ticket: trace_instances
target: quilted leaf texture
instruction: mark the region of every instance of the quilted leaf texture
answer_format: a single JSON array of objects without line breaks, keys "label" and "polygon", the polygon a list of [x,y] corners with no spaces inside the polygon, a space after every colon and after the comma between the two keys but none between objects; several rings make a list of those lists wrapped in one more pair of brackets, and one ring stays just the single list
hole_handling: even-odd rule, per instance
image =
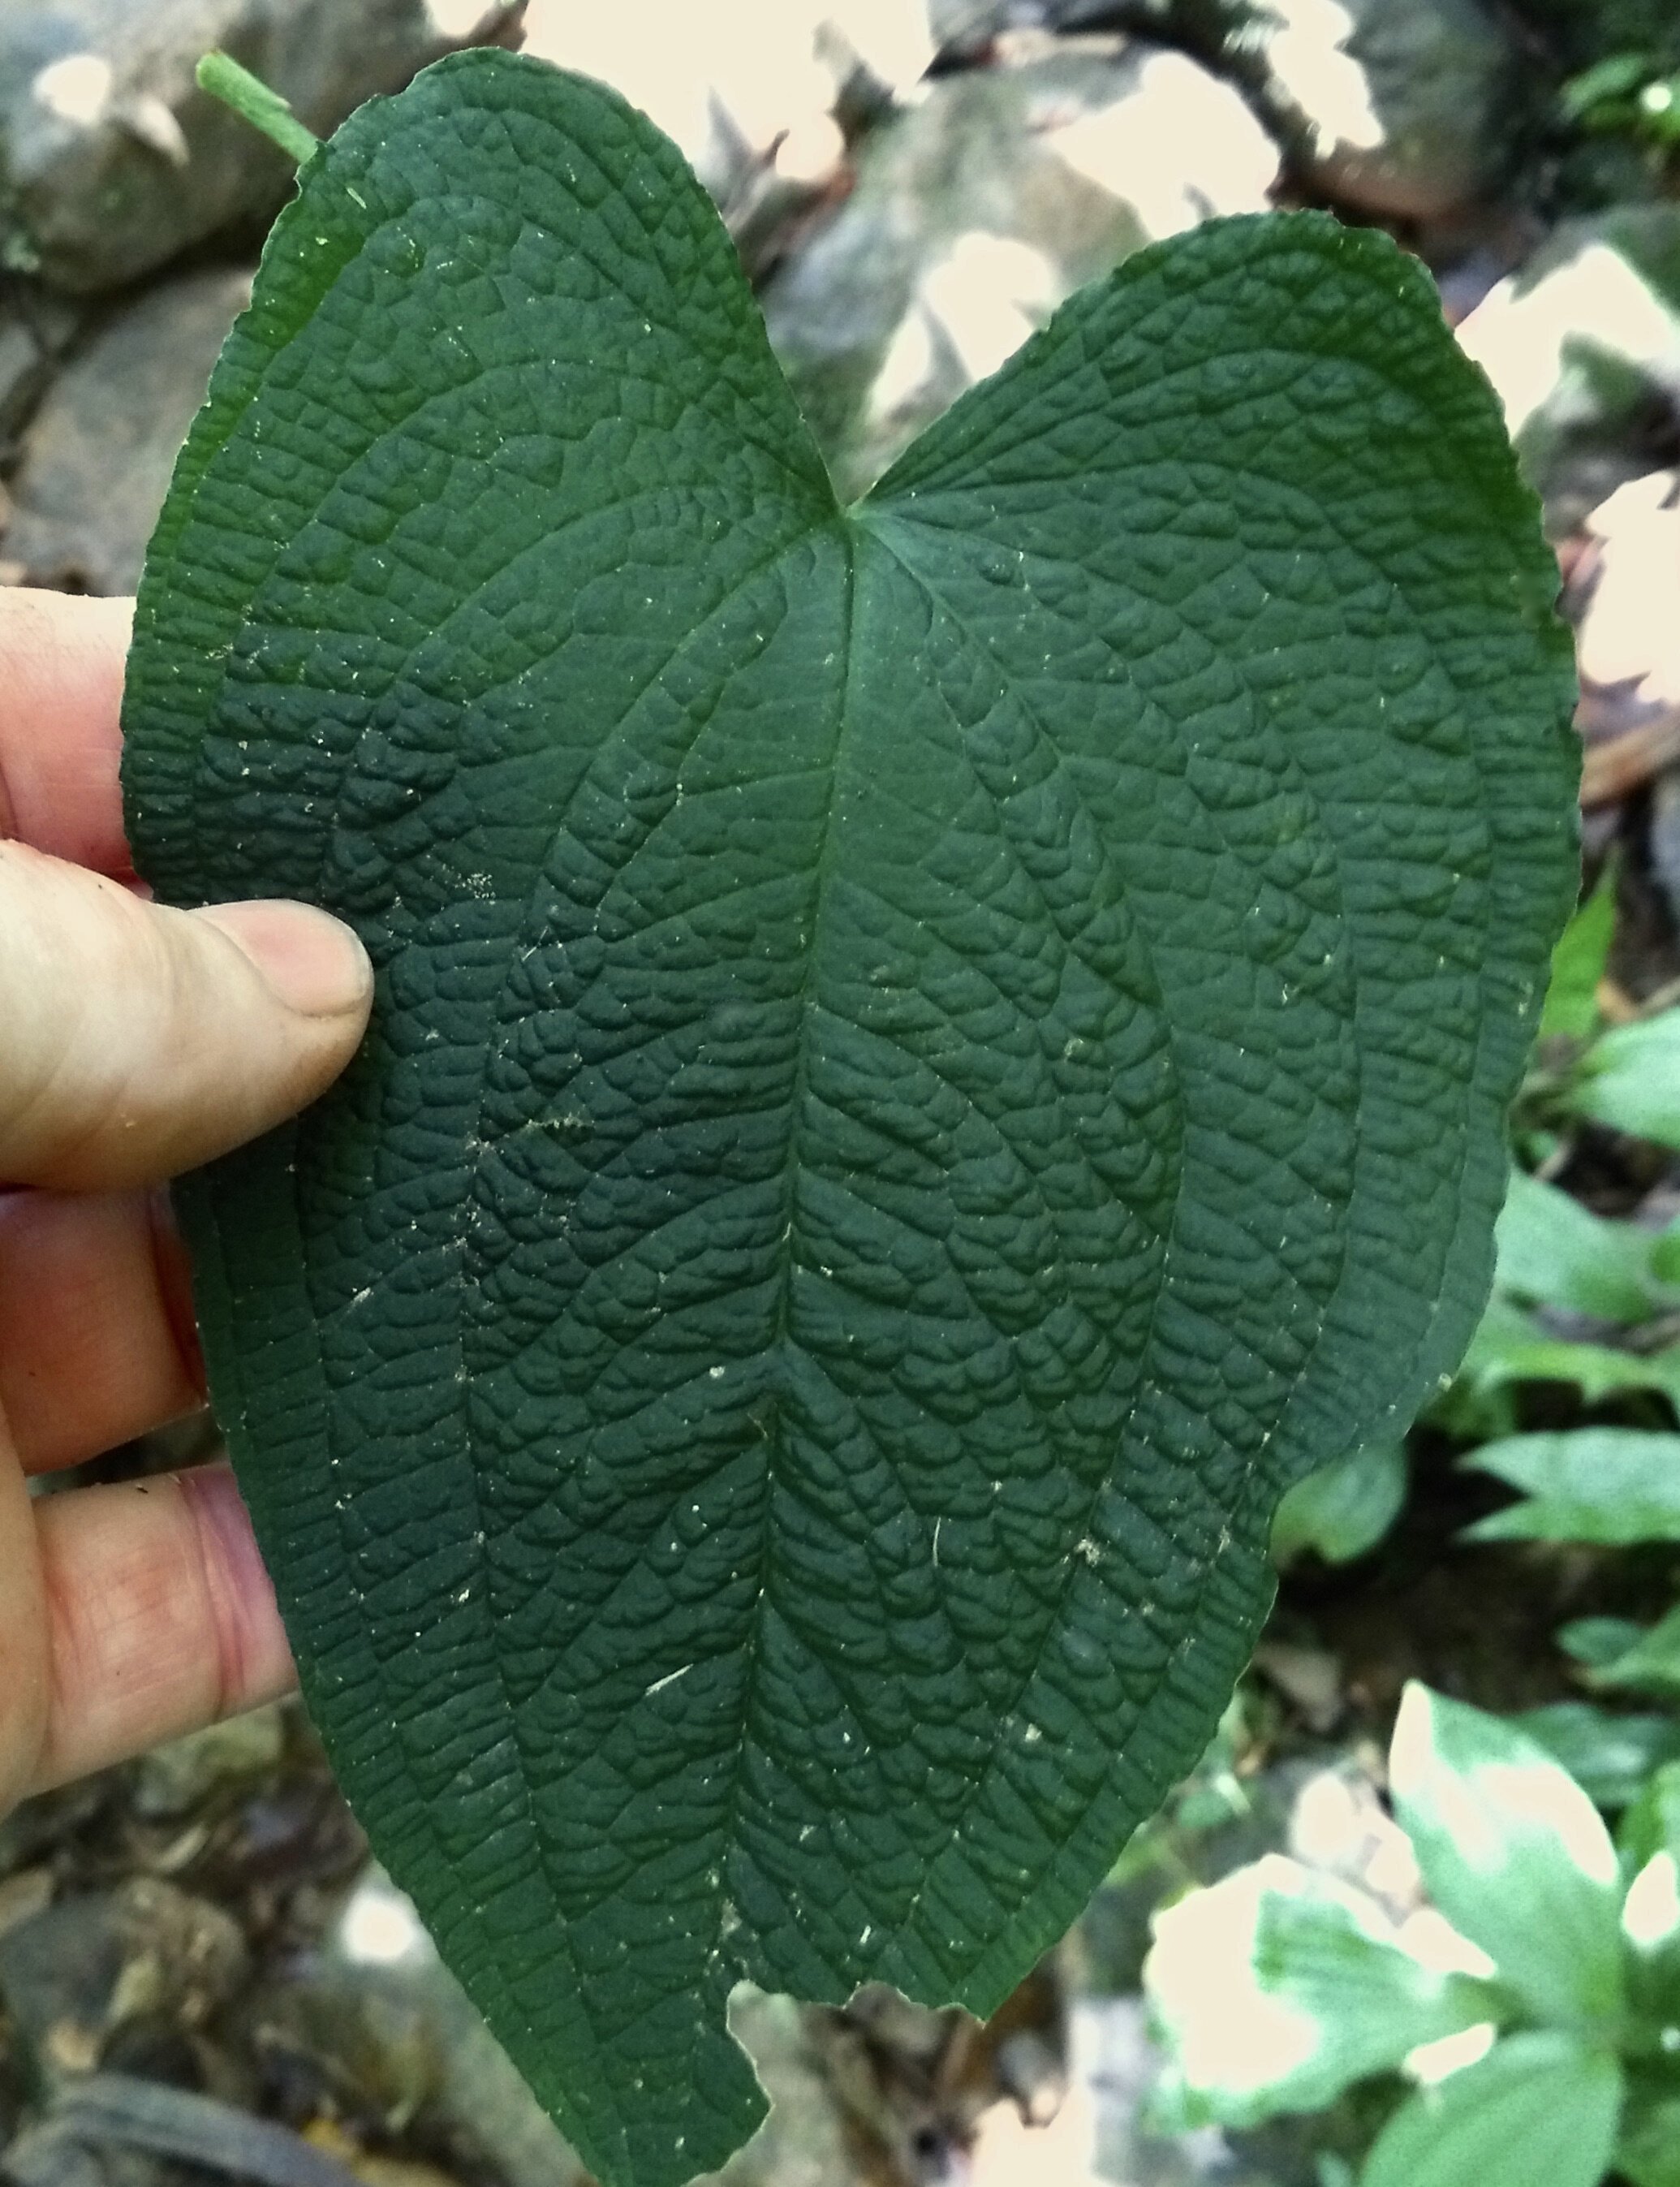
[{"label": "quilted leaf texture", "polygon": [[353,919],[379,969],[375,1023],[357,1065],[317,1110],[182,1189],[214,1391],[294,1636],[309,1703],[376,1847],[515,2060],[609,2187],[666,2187],[724,2159],[763,2110],[724,2010],[739,1979],[835,2001],[867,1977],[988,2009],[1056,1934],[1208,1734],[1268,1602],[1267,1522],[1285,1485],[1406,1419],[1465,1343],[1489,1279],[1503,1124],[1575,875],[1567,646],[1549,609],[1556,580],[1484,383],[1456,354],[1424,277],[1385,240],[1307,216],[1216,224],[1125,264],[930,430],[862,505],[840,508],[712,209],[670,144],[610,92],[513,57],[470,53],[360,112],[307,166],[183,458],[145,576],[127,701],[127,793],[140,867],[166,901],[295,893]]}]

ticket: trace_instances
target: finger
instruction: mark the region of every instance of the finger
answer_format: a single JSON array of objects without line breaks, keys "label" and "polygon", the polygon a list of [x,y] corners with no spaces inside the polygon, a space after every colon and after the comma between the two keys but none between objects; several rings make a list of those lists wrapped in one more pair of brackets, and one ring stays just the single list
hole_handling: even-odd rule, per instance
[{"label": "finger", "polygon": [[315,1099],[350,1060],[367,1021],[373,979],[365,953],[350,930],[323,914],[292,903],[244,903],[189,913],[146,903],[111,881],[15,844],[0,844],[0,1180],[74,1190],[122,1189],[177,1174],[257,1135]]},{"label": "finger", "polygon": [[120,713],[133,603],[126,599],[93,600],[20,588],[3,588],[0,597],[0,835],[15,837],[49,853],[117,875],[128,869],[119,780]]},{"label": "finger", "polygon": [[26,1474],[78,1463],[200,1408],[204,1397],[185,1257],[160,1193],[88,1197],[25,1191],[0,1196],[0,1404]]},{"label": "finger", "polygon": [[229,1470],[211,1465],[174,1476],[70,1493],[36,1501],[50,1653],[46,1723],[31,1791],[69,1781],[289,1691],[295,1678],[273,1594]]},{"label": "finger", "polygon": [[34,1512],[25,1480],[12,1456],[3,1417],[0,1415],[0,1818],[3,1818],[30,1788],[45,1739],[50,1695],[47,1650],[42,1639],[46,1613],[37,1553]]}]

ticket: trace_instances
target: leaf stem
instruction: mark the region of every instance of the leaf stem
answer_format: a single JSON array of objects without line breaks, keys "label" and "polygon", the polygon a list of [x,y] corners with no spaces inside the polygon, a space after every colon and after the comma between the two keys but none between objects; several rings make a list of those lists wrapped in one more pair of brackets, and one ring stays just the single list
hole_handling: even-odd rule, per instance
[{"label": "leaf stem", "polygon": [[196,80],[201,88],[229,107],[288,154],[301,167],[319,147],[320,140],[295,117],[286,100],[225,53],[216,49],[203,56],[197,65]]}]

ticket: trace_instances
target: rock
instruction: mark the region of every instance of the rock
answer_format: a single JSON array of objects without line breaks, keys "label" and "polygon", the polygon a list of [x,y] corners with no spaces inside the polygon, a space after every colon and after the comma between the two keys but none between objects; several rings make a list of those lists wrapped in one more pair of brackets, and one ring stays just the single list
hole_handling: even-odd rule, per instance
[{"label": "rock", "polygon": [[[436,1954],[407,1900],[371,1865],[321,1950],[298,1959],[281,1980],[265,1984],[254,1999],[252,2037],[271,2081],[286,2089],[291,2115],[337,2117],[348,2133],[374,2138],[402,2131],[420,2113],[478,2159],[469,2176],[489,2173],[511,2187],[592,2187],[588,2173],[544,2113]],[[730,2027],[748,2049],[772,2100],[772,2113],[753,2141],[714,2178],[717,2187],[854,2187],[837,2117],[817,2063],[807,2052],[800,2007],[743,1986],[730,2003]]]},{"label": "rock", "polygon": [[1520,78],[1514,47],[1482,0],[1257,0],[1237,37],[1238,49],[1261,69],[1265,101],[1297,145],[1312,180],[1325,194],[1355,210],[1388,217],[1432,222],[1465,207],[1497,183],[1507,160]]},{"label": "rock", "polygon": [[456,2183],[430,2165],[359,2153],[355,2161],[355,2176],[362,2187],[456,2187]]},{"label": "rock", "polygon": [[98,291],[126,284],[232,222],[269,219],[289,189],[290,162],[231,111],[196,88],[193,70],[205,51],[222,47],[285,97],[308,126],[324,134],[370,94],[398,88],[421,66],[459,45],[493,33],[507,15],[501,0],[35,0],[0,8],[0,138],[5,178],[0,205],[0,261],[72,291]]},{"label": "rock", "polygon": [[1268,1639],[1256,1650],[1255,1666],[1300,1712],[1311,1730],[1321,1735],[1331,1731],[1345,1711],[1346,1699],[1340,1663],[1335,1655],[1324,1650]]},{"label": "rock", "polygon": [[0,2177],[12,2187],[208,2187],[205,2173],[142,2150],[128,2148],[90,2148],[56,2121],[27,2128],[0,2156]]},{"label": "rock", "polygon": [[1627,686],[1644,703],[1680,711],[1680,631],[1673,611],[1680,596],[1680,473],[1672,469],[1648,475],[1621,487],[1587,519],[1587,531],[1597,547],[1595,582],[1589,590],[1576,634],[1578,662],[1584,684],[1604,688]]},{"label": "rock", "polygon": [[1630,52],[1680,59],[1680,26],[1672,0],[1509,0],[1514,12],[1524,23],[1542,34],[1563,66],[1575,71],[1613,54]]},{"label": "rock", "polygon": [[1581,802],[1588,808],[1621,801],[1660,777],[1649,839],[1650,860],[1662,885],[1671,849],[1661,785],[1680,755],[1680,638],[1672,610],[1680,591],[1680,471],[1651,473],[1621,486],[1592,513],[1562,554],[1569,571],[1562,607],[1575,627],[1581,692],[1575,717],[1585,746]]},{"label": "rock", "polygon": [[1657,467],[1680,424],[1680,204],[1623,206],[1562,225],[1522,269],[1497,284],[1458,329],[1461,346],[1489,376],[1500,398],[1526,474],[1542,497],[1551,537],[1565,537],[1619,486]]},{"label": "rock", "polygon": [[372,2183],[302,2137],[232,2105],[152,2081],[102,2072],[70,2083],[59,2089],[44,2117],[6,2156],[7,2168],[16,2187],[124,2186],[149,2181],[190,2187],[206,2177],[258,2182],[260,2187],[372,2187]]},{"label": "rock", "polygon": [[846,496],[858,494],[965,386],[992,372],[1068,295],[1146,242],[1191,227],[1210,214],[1264,209],[1278,155],[1237,93],[1181,55],[1123,40],[1074,40],[1020,66],[974,70],[936,81],[919,105],[878,128],[862,146],[856,187],[844,205],[771,280],[763,297],[770,334]]},{"label": "rock", "polygon": [[727,8],[699,9],[691,0],[624,0],[611,8],[585,8],[574,0],[533,0],[525,21],[525,51],[607,82],[644,110],[677,144],[727,214],[768,170],[789,183],[819,188],[835,174],[845,148],[834,110],[844,88],[860,68],[890,97],[907,91],[927,69],[936,49],[923,0],[733,0]]},{"label": "rock", "polygon": [[1248,16],[1248,0],[926,0],[934,39],[941,52],[960,53],[977,49],[991,38],[1029,29],[1063,33],[1121,28],[1156,38],[1211,60]]},{"label": "rock", "polygon": [[76,1781],[25,1802],[0,1820],[0,1875],[8,1875],[31,1863],[50,1863],[60,1846],[81,1830],[94,1824],[102,1809],[112,1802],[121,1778],[113,1771]]},{"label": "rock", "polygon": [[133,1797],[136,1812],[149,1819],[173,1819],[189,1813],[213,1795],[265,1775],[279,1763],[286,1741],[284,1705],[273,1704],[224,1721],[171,1742],[147,1754],[137,1766]]},{"label": "rock", "polygon": [[1680,767],[1671,766],[1658,776],[1653,785],[1649,822],[1649,852],[1653,874],[1665,899],[1670,919],[1680,923]]},{"label": "rock", "polygon": [[19,435],[50,383],[54,368],[81,331],[86,311],[15,277],[0,286],[0,464],[10,460]]},{"label": "rock", "polygon": [[280,1979],[264,1983],[252,2000],[251,2040],[294,2117],[336,2117],[349,2133],[374,2139],[402,2132],[420,2113],[444,2124],[480,2159],[472,2176],[486,2171],[510,2187],[592,2187],[588,2173],[542,2111],[436,1953],[408,1901],[370,1864],[322,1949],[299,1956]]},{"label": "rock", "polygon": [[0,1881],[0,1937],[39,1914],[51,1905],[56,1891],[52,1869],[43,1864],[22,1870]]},{"label": "rock", "polygon": [[[843,2008],[806,2008],[803,2014],[806,2053],[821,2070],[857,2179],[924,2182],[972,2179],[978,2187],[994,2172],[1048,2181],[1065,2174],[1059,2156],[1076,2153],[1072,2144],[1042,2134],[1062,2115],[1069,2094],[1062,1984],[1054,1962],[1046,1961],[1021,1983],[985,2024],[958,2008],[931,2009],[911,2004],[886,1985],[865,1984]],[[1044,2163],[1025,2165],[1000,2121],[1004,2113],[1029,2133]]]},{"label": "rock", "polygon": [[731,2031],[747,2050],[771,2102],[769,2116],[747,2145],[718,2174],[708,2175],[706,2187],[856,2187],[862,2177],[851,2162],[830,2091],[806,2039],[806,2020],[801,2008],[786,1997],[770,1996],[744,1985],[733,1996],[728,2014]]},{"label": "rock", "polygon": [[0,1996],[40,2071],[50,2078],[92,2071],[117,2029],[160,2015],[187,2029],[197,2028],[232,1996],[246,1973],[244,1937],[228,1914],[165,1882],[137,1879],[113,1892],[84,1894],[50,1906],[0,1936]]},{"label": "rock", "polygon": [[233,318],[250,297],[250,273],[216,270],[159,286],[113,319],[60,374],[24,436],[22,461],[12,484],[15,514],[4,543],[7,558],[22,562],[34,582],[73,584],[102,595],[133,590],[180,445],[205,393],[211,370]]},{"label": "rock", "polygon": [[30,329],[20,320],[0,322],[0,445],[10,441],[31,408],[43,382],[42,355]]},{"label": "rock", "polygon": [[1160,2076],[1161,2059],[1149,2034],[1147,2006],[1140,1997],[1079,1999],[1070,2012],[1070,2039],[1076,2083],[1089,2107],[1091,2139],[1095,2147],[1092,2180],[1126,2181],[1129,2187],[1283,2187],[1283,2181],[1220,2128],[1207,2127],[1171,2135],[1150,2130],[1148,2102]]}]

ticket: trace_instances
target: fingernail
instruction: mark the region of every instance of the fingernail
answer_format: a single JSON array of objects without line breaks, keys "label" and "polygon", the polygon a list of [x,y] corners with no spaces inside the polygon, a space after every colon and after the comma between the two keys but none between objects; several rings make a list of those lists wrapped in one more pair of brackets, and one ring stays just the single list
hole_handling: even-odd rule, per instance
[{"label": "fingernail", "polygon": [[194,914],[227,935],[258,970],[279,998],[295,1012],[310,1016],[340,1015],[365,1008],[373,984],[372,967],[359,939],[346,925],[317,909],[285,901],[257,901],[211,906]]}]

